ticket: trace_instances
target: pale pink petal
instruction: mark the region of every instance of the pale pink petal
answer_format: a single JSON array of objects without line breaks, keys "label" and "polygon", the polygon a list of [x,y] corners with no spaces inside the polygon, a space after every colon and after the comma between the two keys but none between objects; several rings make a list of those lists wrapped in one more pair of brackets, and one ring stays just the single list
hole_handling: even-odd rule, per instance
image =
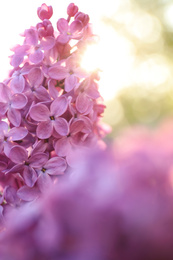
[{"label": "pale pink petal", "polygon": [[25,107],[27,103],[28,99],[27,98],[24,94],[20,93],[17,93],[13,95],[11,99],[11,107],[15,108],[16,109],[21,109]]},{"label": "pale pink petal", "polygon": [[44,76],[40,68],[34,68],[30,70],[28,74],[28,79],[32,87],[39,86],[42,84],[44,77]]},{"label": "pale pink petal", "polygon": [[31,110],[30,111],[30,115],[33,120],[38,121],[45,121],[49,119],[50,112],[49,111],[49,110],[46,105],[38,103],[38,104],[32,106]]},{"label": "pale pink petal", "polygon": [[50,107],[50,114],[56,117],[57,117],[65,113],[68,107],[68,99],[64,96],[59,96],[61,97],[57,97],[52,103]]},{"label": "pale pink petal", "polygon": [[17,164],[19,164],[23,163],[27,160],[28,156],[28,154],[25,148],[21,146],[15,145],[17,146],[13,146],[10,151],[9,156],[9,157],[11,160],[12,161]]},{"label": "pale pink petal", "polygon": [[31,53],[29,56],[30,63],[31,62],[35,64],[37,64],[43,61],[44,55],[44,54],[41,49],[37,49],[37,50],[34,51],[36,52]]},{"label": "pale pink petal", "polygon": [[19,66],[23,61],[24,57],[24,55],[22,55],[14,54],[11,58],[10,65],[14,67],[15,68]]},{"label": "pale pink petal", "polygon": [[21,115],[20,111],[13,108],[10,108],[7,113],[8,118],[9,120],[14,126],[19,127],[21,123]]},{"label": "pale pink petal", "polygon": [[36,130],[37,137],[41,139],[45,139],[49,138],[52,134],[53,130],[53,124],[51,120],[50,120],[43,122],[39,123],[39,124]]},{"label": "pale pink petal", "polygon": [[50,67],[48,71],[48,76],[49,74],[50,78],[58,80],[61,80],[67,77],[69,74],[67,70],[68,69],[59,65],[51,67]]},{"label": "pale pink petal", "polygon": [[19,93],[23,92],[25,85],[25,80],[23,76],[21,75],[17,75],[19,76],[15,76],[11,81],[10,86],[13,92],[15,93]]},{"label": "pale pink petal", "polygon": [[60,34],[57,38],[57,42],[63,45],[64,45],[70,40],[70,36],[66,34]]},{"label": "pale pink petal", "polygon": [[65,90],[66,92],[70,92],[76,85],[78,81],[76,76],[72,74],[73,75],[71,75],[65,79]]},{"label": "pale pink petal", "polygon": [[68,137],[64,137],[60,139],[55,143],[55,147],[54,147],[56,154],[63,157],[64,156],[65,156],[70,153],[71,149],[71,147],[70,138]]},{"label": "pale pink petal", "polygon": [[63,174],[66,169],[67,166],[66,161],[65,159],[58,157],[54,157],[49,160],[47,162],[44,166],[45,170],[46,168],[46,173],[50,174],[51,175],[56,175]]},{"label": "pale pink petal", "polygon": [[56,118],[54,122],[53,120],[54,129],[55,127],[56,132],[62,136],[66,136],[69,132],[69,126],[67,121],[63,118],[59,118],[61,117],[57,118]]},{"label": "pale pink petal", "polygon": [[14,141],[21,140],[28,134],[28,130],[24,127],[13,127],[13,129],[12,127],[8,133],[8,137],[10,138],[10,140]]},{"label": "pale pink petal", "polygon": [[30,166],[34,168],[41,168],[48,160],[48,155],[46,153],[40,152],[39,153],[35,153],[34,155],[30,157],[29,162]]},{"label": "pale pink petal", "polygon": [[77,20],[76,20],[72,22],[70,26],[70,31],[72,34],[76,34],[80,32],[83,28],[83,25],[81,21]]},{"label": "pale pink petal", "polygon": [[37,175],[35,171],[32,167],[28,166],[24,166],[23,175],[23,176],[25,183],[28,187],[33,187],[37,179]]},{"label": "pale pink petal", "polygon": [[40,43],[40,47],[41,46],[43,50],[48,50],[54,47],[55,43],[55,38],[51,36],[48,36],[44,38],[43,37]]},{"label": "pale pink petal", "polygon": [[33,201],[33,200],[38,198],[40,196],[40,192],[38,188],[37,187],[33,187],[31,188],[27,186],[22,186],[17,192],[17,196],[21,199],[25,201]]},{"label": "pale pink petal", "polygon": [[93,101],[88,97],[87,97],[85,93],[80,93],[77,98],[76,101],[76,107],[78,111],[82,114],[88,114],[91,110],[93,106]]},{"label": "pale pink petal", "polygon": [[37,31],[31,28],[32,29],[26,29],[25,32],[25,44],[27,44],[31,45],[36,46],[36,45],[38,42],[38,35]]},{"label": "pale pink petal", "polygon": [[57,22],[57,29],[58,29],[60,33],[64,33],[68,31],[68,21],[66,19],[62,18],[60,18]]}]

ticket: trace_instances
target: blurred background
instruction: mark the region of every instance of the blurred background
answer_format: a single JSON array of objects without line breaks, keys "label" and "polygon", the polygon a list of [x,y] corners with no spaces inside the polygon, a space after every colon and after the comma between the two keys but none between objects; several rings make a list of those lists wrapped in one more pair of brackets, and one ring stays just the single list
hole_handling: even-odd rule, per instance
[{"label": "blurred background", "polygon": [[[81,66],[88,70],[100,68],[100,91],[105,101],[107,107],[102,121],[112,125],[112,131],[108,137],[110,139],[118,135],[122,129],[132,125],[146,125],[152,127],[157,125],[161,120],[173,116],[173,79],[172,75],[173,71],[173,0],[129,0],[85,1],[77,0],[73,2],[79,6],[80,11],[90,14],[90,21],[93,25],[94,33],[99,36],[99,41],[97,45],[89,46],[83,59]],[[0,29],[1,36],[0,51],[0,81],[4,80],[10,67],[8,57],[11,53],[10,48],[16,44],[22,44],[23,38],[18,35],[31,26],[35,26],[39,21],[37,14],[37,7],[41,5],[44,1],[36,0],[25,1],[19,0],[8,0],[1,2]],[[71,1],[63,0],[65,1],[51,0],[44,3],[53,6],[54,14],[51,20],[56,29],[56,21],[62,17],[66,18],[66,8]]]}]

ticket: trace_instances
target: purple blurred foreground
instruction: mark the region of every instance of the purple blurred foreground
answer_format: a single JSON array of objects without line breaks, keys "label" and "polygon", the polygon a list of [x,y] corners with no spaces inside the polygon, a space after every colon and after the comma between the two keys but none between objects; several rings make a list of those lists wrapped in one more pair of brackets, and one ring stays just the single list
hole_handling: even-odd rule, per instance
[{"label": "purple blurred foreground", "polygon": [[38,200],[26,203],[24,206],[10,214],[3,223],[4,228],[0,234],[0,260],[7,260],[116,260],[173,260],[173,147],[172,143],[173,131],[173,122],[168,122],[156,130],[150,131],[143,128],[132,129],[118,137],[112,146],[103,151],[95,151],[79,160],[77,166],[72,174],[68,175],[49,190]]}]

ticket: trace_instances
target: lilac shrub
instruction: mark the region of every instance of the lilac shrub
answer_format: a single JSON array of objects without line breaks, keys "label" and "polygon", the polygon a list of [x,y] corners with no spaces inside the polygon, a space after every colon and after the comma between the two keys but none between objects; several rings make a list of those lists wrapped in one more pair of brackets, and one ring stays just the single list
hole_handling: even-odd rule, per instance
[{"label": "lilac shrub", "polygon": [[[30,201],[40,196],[47,188],[51,183],[55,183],[59,177],[69,172],[71,155],[74,154],[76,149],[87,149],[99,145],[104,134],[104,130],[100,123],[101,118],[105,108],[103,101],[98,89],[98,82],[99,78],[98,71],[88,72],[81,68],[80,61],[83,53],[87,45],[95,41],[88,15],[78,10],[77,6],[72,3],[67,8],[67,19],[61,17],[57,22],[57,30],[55,30],[50,20],[53,13],[52,7],[45,4],[38,8],[37,13],[41,21],[36,26],[32,26],[24,31],[23,36],[24,40],[22,45],[17,45],[12,49],[13,53],[10,58],[10,63],[13,68],[9,73],[9,77],[0,84],[0,182],[1,192],[0,198],[1,212],[5,213],[10,208],[15,208],[26,201]],[[10,195],[13,199],[9,199]]]},{"label": "lilac shrub", "polygon": [[173,145],[169,143],[173,135],[173,123],[162,126],[159,130],[151,132],[146,129],[133,129],[117,139],[112,147],[102,151],[96,151],[85,155],[84,159],[78,160],[78,166],[69,179],[65,179],[57,186],[49,187],[40,200],[25,205],[18,211],[12,213],[6,223],[6,230],[1,232],[0,241],[0,259],[5,260],[42,260],[82,260],[140,260],[173,260],[173,176],[172,165]]}]

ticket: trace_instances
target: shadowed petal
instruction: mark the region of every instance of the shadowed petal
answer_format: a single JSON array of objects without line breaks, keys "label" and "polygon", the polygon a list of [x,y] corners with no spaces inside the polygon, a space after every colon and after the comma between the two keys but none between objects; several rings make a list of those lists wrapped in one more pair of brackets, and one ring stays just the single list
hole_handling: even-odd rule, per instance
[{"label": "shadowed petal", "polygon": [[9,120],[14,126],[19,127],[21,123],[21,115],[20,111],[13,108],[10,108],[7,113],[8,118]]},{"label": "shadowed petal", "polygon": [[23,171],[23,175],[24,179],[25,182],[28,187],[33,187],[37,179],[37,175],[35,171],[32,167],[28,166],[25,166]]},{"label": "shadowed petal", "polygon": [[38,188],[36,187],[31,188],[26,186],[22,186],[17,192],[17,196],[21,199],[25,201],[31,201],[39,197],[40,196],[40,192]]},{"label": "shadowed petal", "polygon": [[46,139],[50,137],[52,135],[53,129],[53,124],[51,120],[50,120],[43,122],[39,123],[38,127],[37,128],[36,133],[38,137],[38,138],[42,139]]},{"label": "shadowed petal", "polygon": [[28,154],[25,148],[21,146],[15,145],[17,146],[13,146],[10,151],[9,153],[9,157],[11,160],[12,161],[17,164],[19,164],[23,163],[27,160],[28,156]]},{"label": "shadowed petal", "polygon": [[31,157],[29,160],[30,166],[34,168],[40,168],[46,163],[48,159],[48,155],[44,153],[40,152],[41,153],[36,153],[32,156]]},{"label": "shadowed petal", "polygon": [[45,170],[46,168],[46,173],[50,174],[51,175],[56,175],[63,174],[67,166],[65,159],[58,157],[54,157],[49,160],[47,162],[44,166]]}]

